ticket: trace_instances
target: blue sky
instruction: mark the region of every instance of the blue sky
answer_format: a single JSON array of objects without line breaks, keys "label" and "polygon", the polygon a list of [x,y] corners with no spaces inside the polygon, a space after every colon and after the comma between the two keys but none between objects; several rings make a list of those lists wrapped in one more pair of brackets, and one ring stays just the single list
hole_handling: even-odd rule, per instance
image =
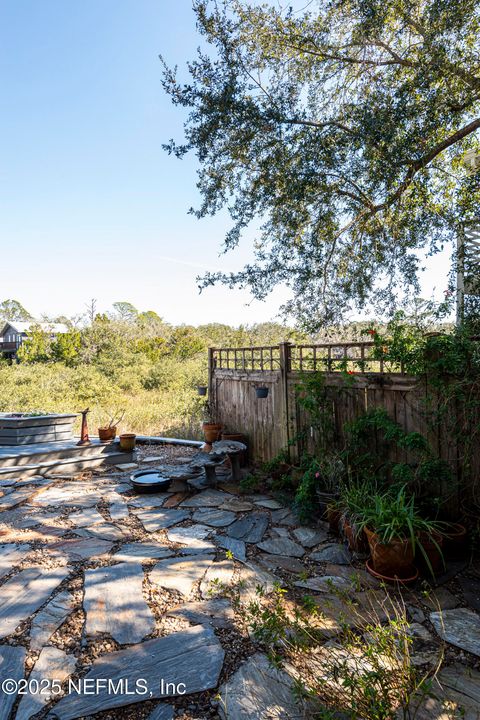
[{"label": "blue sky", "polygon": [[[160,146],[171,137],[181,139],[182,111],[173,107],[160,86],[161,66],[157,54],[162,53],[170,64],[182,66],[192,57],[199,42],[190,0],[0,0],[0,237],[3,253],[0,298],[15,297],[35,315],[80,314],[89,298],[97,298],[99,310],[105,310],[116,300],[129,300],[140,309],[154,309],[170,322],[251,322],[272,319],[284,294],[281,290],[266,302],[249,304],[249,294],[215,287],[198,296],[194,278],[205,269],[238,269],[250,255],[249,242],[233,254],[218,256],[227,223],[225,216],[199,221],[187,214],[188,207],[198,204],[194,157],[179,161],[168,156]],[[424,284],[426,296],[436,284],[439,297],[445,285],[446,260],[440,257],[435,259]]]}]

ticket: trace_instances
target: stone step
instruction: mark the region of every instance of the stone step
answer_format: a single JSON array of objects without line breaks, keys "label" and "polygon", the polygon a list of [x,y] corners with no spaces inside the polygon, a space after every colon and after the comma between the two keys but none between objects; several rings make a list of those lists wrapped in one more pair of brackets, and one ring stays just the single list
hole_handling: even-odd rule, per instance
[{"label": "stone step", "polygon": [[103,454],[109,455],[115,452],[119,452],[119,442],[107,443],[100,443],[97,439],[93,439],[90,445],[77,446],[78,439],[73,440],[49,442],[18,446],[13,445],[0,447],[0,468],[14,466],[37,464],[46,461],[48,462],[54,459],[62,459],[72,457],[89,457],[96,456]]},{"label": "stone step", "polygon": [[67,474],[78,472],[105,464],[115,464],[132,463],[134,453],[121,451],[118,443],[106,444],[93,441],[91,445],[85,446],[78,446],[75,440],[70,442],[36,444],[31,446],[13,447],[0,447],[0,480],[14,479],[20,477],[28,477],[36,475],[52,474],[60,472]]}]

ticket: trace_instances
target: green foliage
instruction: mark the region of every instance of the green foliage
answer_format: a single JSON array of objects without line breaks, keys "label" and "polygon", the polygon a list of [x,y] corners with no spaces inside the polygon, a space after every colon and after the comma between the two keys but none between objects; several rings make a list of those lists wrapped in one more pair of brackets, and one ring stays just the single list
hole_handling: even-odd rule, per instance
[{"label": "green foliage", "polygon": [[333,439],[334,421],[331,398],[326,387],[324,374],[319,372],[313,372],[309,373],[301,373],[299,381],[295,389],[297,398],[299,404],[308,415],[308,420],[311,430],[315,435],[315,440],[319,452],[327,450],[331,447]]},{"label": "green foliage", "polygon": [[77,364],[81,345],[81,333],[77,330],[71,330],[69,333],[59,333],[50,346],[51,358],[56,362],[62,362],[69,366],[74,366]]},{"label": "green foliage", "polygon": [[6,411],[22,411],[43,410],[50,412],[77,411],[87,406],[91,408],[90,422],[93,433],[108,417],[125,408],[126,413],[121,429],[146,434],[201,438],[204,405],[196,390],[197,384],[206,384],[207,370],[207,347],[211,345],[243,345],[248,337],[263,345],[275,338],[279,340],[292,333],[291,329],[271,323],[236,328],[213,324],[197,327],[189,326],[171,327],[154,311],[138,312],[128,301],[114,304],[114,312],[99,314],[94,303],[90,309],[88,325],[76,329],[65,317],[61,320],[72,329],[53,338],[39,327],[33,327],[29,337],[19,349],[20,365],[11,365],[2,358],[0,362],[0,409]]},{"label": "green foliage", "polygon": [[39,326],[33,325],[30,330],[28,339],[22,344],[17,353],[19,360],[27,363],[46,362],[51,359],[51,342],[50,335],[43,330]]},{"label": "green foliage", "polygon": [[[392,420],[383,408],[378,408],[363,415],[345,426],[346,441],[343,456],[349,468],[350,475],[357,479],[374,478],[384,484],[392,480],[398,484],[408,484],[429,503],[429,512],[438,511],[438,502],[434,500],[440,487],[444,491],[453,484],[452,471],[447,463],[435,455],[424,435],[417,432],[407,432],[399,424]],[[408,451],[409,462],[389,460],[388,456],[392,448]]]},{"label": "green foliage", "polygon": [[[245,606],[238,601],[234,604],[240,617],[256,640],[263,645],[273,666],[278,667],[287,664],[294,669],[295,685],[292,691],[296,699],[307,700],[309,715],[326,720],[342,717],[346,720],[391,720],[395,718],[414,719],[420,706],[431,693],[432,681],[441,663],[425,672],[416,667],[411,656],[412,636],[404,605],[383,591],[365,591],[363,608],[355,603],[355,592],[341,592],[331,587],[334,604],[326,596],[321,605],[309,596],[298,598],[279,587],[268,597],[259,589],[255,598]],[[327,641],[331,634],[331,616],[333,609],[339,629],[336,637]]]},{"label": "green foliage", "polygon": [[14,299],[8,299],[0,302],[0,320],[9,321],[28,321],[33,319],[29,312],[26,310],[20,302]]},{"label": "green foliage", "polygon": [[245,0],[222,3],[198,0],[193,5],[204,46],[187,66],[191,77],[181,85],[175,71],[165,67],[163,84],[173,103],[187,112],[184,143],[168,142],[167,151],[181,157],[190,151],[200,158],[199,183],[201,202],[196,214],[198,218],[227,209],[233,221],[224,241],[227,251],[238,246],[247,227],[261,217],[261,232],[255,243],[255,260],[236,273],[207,273],[201,287],[219,282],[248,288],[261,300],[277,285],[288,285],[292,296],[285,308],[312,328],[349,314],[354,307],[390,310],[401,289],[416,291],[421,258],[455,242],[459,222],[473,218],[480,203],[480,175],[465,168],[464,159],[467,149],[479,151],[480,63],[478,52],[479,15],[477,1],[443,2],[436,0],[362,0],[309,3],[298,12],[286,5],[252,3]]}]

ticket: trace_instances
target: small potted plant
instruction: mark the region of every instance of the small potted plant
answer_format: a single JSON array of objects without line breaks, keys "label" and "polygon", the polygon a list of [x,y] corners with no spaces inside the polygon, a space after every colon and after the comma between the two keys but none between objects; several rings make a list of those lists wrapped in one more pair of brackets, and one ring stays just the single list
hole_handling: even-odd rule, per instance
[{"label": "small potted plant", "polygon": [[207,400],[204,404],[204,420],[202,427],[204,434],[205,440],[208,445],[220,439],[221,433],[224,426],[216,421],[214,411],[210,403]]},{"label": "small potted plant", "polygon": [[114,440],[116,436],[117,431],[117,427],[123,419],[125,412],[122,412],[120,416],[116,419],[114,415],[111,416],[107,425],[98,428],[98,435],[101,442],[110,442]]}]

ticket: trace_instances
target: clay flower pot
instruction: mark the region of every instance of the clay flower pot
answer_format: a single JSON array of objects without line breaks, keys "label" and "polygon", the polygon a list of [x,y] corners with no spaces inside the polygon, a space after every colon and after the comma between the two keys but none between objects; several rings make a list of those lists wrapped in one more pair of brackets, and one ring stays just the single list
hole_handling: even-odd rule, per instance
[{"label": "clay flower pot", "polygon": [[117,426],[109,427],[98,428],[98,435],[101,442],[110,442],[114,440],[116,436]]},{"label": "clay flower pot", "polygon": [[341,513],[334,504],[329,504],[326,508],[326,512],[327,520],[329,524],[330,531],[338,536],[340,528]]},{"label": "clay flower pot", "polygon": [[[445,570],[445,566],[442,549],[444,537],[437,532],[431,534],[423,532],[418,535],[418,543],[422,546],[416,548],[415,561],[419,567],[423,574],[436,576]],[[427,557],[425,559],[424,552]]]},{"label": "clay flower pot", "polygon": [[414,573],[413,560],[414,562],[414,551],[411,541],[407,539],[399,538],[393,539],[390,543],[386,544],[382,543],[376,533],[366,527],[365,530],[370,550],[372,561],[371,565],[374,571],[385,577],[401,579],[406,578],[410,578]]},{"label": "clay flower pot", "polygon": [[120,449],[126,452],[130,452],[134,450],[136,442],[136,435],[132,433],[124,433],[119,436],[120,445]]},{"label": "clay flower pot", "polygon": [[367,538],[363,530],[359,532],[350,524],[349,520],[345,517],[343,520],[343,532],[348,544],[348,547],[350,551],[363,554],[368,553],[369,549]]},{"label": "clay flower pot", "polygon": [[383,575],[372,568],[371,560],[366,560],[366,569],[372,576],[376,578],[382,582],[390,584],[396,584],[409,585],[414,583],[418,579],[419,573],[418,569],[412,566],[411,570],[411,574],[407,577],[403,577]]},{"label": "clay flower pot", "polygon": [[219,440],[222,430],[222,425],[218,423],[211,423],[205,422],[202,426],[206,443],[210,444]]}]

